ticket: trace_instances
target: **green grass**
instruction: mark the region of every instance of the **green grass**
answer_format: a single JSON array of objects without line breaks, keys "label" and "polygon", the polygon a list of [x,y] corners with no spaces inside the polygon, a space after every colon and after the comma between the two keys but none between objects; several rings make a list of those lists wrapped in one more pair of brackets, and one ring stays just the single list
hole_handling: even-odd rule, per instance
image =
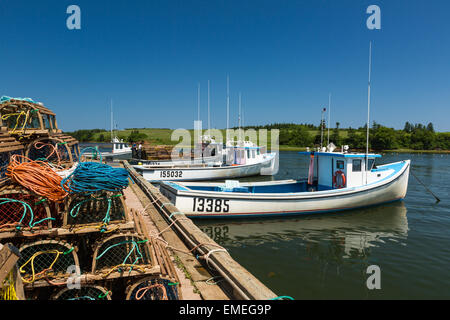
[{"label": "green grass", "polygon": [[[131,129],[121,130],[117,132],[117,135],[125,140],[130,134],[132,130],[136,130],[147,135],[146,141],[147,141],[154,145],[177,145],[180,141],[172,141],[171,136],[174,129],[160,128],[151,128]],[[383,152],[410,153],[438,153],[449,154],[450,150],[424,150],[402,149],[396,149],[394,150],[383,150]],[[284,145],[283,145],[279,145],[279,151],[303,151],[307,149],[305,147]],[[94,141],[98,141],[98,138],[102,133],[107,140],[109,140],[109,132],[94,133]],[[270,130],[267,130],[267,147],[269,151],[271,148],[271,134]],[[345,139],[348,135],[348,130],[344,129],[339,129],[339,136]],[[320,134],[320,130],[309,130],[309,132],[312,136]],[[193,144],[194,130],[190,128],[189,132],[191,136],[191,145]],[[225,137],[225,129],[219,129],[223,137]],[[327,137],[327,129],[324,133],[324,137]],[[357,130],[355,134],[361,134]],[[330,136],[332,133],[332,129],[330,129]]]}]

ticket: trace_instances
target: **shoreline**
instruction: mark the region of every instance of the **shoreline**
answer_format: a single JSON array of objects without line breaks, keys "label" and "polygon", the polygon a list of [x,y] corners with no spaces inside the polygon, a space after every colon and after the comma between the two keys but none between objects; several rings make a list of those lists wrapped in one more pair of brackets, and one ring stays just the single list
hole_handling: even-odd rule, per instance
[{"label": "shoreline", "polygon": [[[392,150],[383,150],[377,151],[375,152],[386,153],[405,153],[420,154],[424,153],[431,154],[450,154],[450,150],[425,150],[403,149],[394,149]],[[306,151],[306,147],[289,146],[285,145],[280,145],[278,150],[281,151]],[[98,144],[111,145],[111,143],[109,142],[94,142],[91,141],[87,142],[80,142],[80,144]],[[266,149],[270,150],[270,146]]]}]

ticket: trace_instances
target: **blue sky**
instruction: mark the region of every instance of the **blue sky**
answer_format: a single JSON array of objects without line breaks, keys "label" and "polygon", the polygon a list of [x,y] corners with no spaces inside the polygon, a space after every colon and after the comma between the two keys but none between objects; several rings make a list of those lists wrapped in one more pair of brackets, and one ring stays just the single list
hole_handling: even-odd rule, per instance
[{"label": "blue sky", "polygon": [[[405,121],[426,123],[433,122],[438,131],[450,131],[450,44],[449,1],[406,1],[306,0],[302,1],[248,0],[116,1],[46,0],[37,1],[1,0],[0,5],[1,48],[0,53],[0,95],[31,98],[40,101],[57,113],[59,126],[64,130],[95,128],[109,128],[109,101],[113,98],[115,118],[119,128],[135,127],[192,128],[197,114],[197,84],[201,84],[201,115],[205,125],[207,117],[207,81],[211,80],[211,122],[214,127],[224,128],[226,124],[226,75],[230,77],[231,102],[230,123],[237,125],[238,93],[242,92],[245,125],[255,125],[275,122],[320,123],[321,108],[328,105],[328,93],[332,93],[331,123],[340,122],[342,127],[363,125],[366,120],[369,41],[373,41],[371,119],[388,126],[402,128]],[[66,7],[76,3],[81,9],[81,30],[67,30],[66,25]],[[371,3],[381,7],[381,30],[368,30],[366,26],[366,9]]]}]

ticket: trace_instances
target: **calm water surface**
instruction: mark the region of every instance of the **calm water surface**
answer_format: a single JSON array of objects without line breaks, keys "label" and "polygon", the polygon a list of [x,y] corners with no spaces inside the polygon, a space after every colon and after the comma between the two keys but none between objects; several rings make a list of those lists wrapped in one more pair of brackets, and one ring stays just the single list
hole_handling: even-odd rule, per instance
[{"label": "calm water surface", "polygon": [[[377,164],[412,159],[412,172],[442,199],[439,203],[410,175],[408,191],[405,201],[359,210],[299,217],[241,220],[195,220],[196,224],[213,239],[226,248],[234,258],[277,294],[290,296],[296,299],[450,299],[450,156],[435,154],[388,154],[377,160]],[[240,181],[256,181],[305,178],[309,160],[295,152],[280,152],[280,171],[273,177],[252,177]],[[365,284],[369,275],[365,272],[370,265],[378,265],[381,270],[381,290],[369,290]],[[110,151],[107,145],[97,144],[102,151]]]},{"label": "calm water surface", "polygon": [[[387,154],[376,163],[392,162],[407,159],[412,159],[412,172],[441,198],[441,202],[436,204],[433,197],[410,175],[407,197],[404,201],[361,210],[354,210],[341,213],[323,214],[305,217],[241,220],[195,220],[196,224],[220,244],[228,249],[233,258],[246,268],[278,295],[286,295],[299,299],[450,299],[450,159],[449,155],[411,154]],[[307,159],[296,152],[280,152],[280,172],[272,177],[258,177],[245,180],[261,180],[302,178],[307,175]],[[381,290],[370,290],[366,288],[367,266],[376,264],[381,268]]]}]

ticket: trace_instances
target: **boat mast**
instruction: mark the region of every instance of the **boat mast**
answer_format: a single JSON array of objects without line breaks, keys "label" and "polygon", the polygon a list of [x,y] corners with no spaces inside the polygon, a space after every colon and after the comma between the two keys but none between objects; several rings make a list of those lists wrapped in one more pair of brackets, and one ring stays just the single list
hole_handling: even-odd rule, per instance
[{"label": "boat mast", "polygon": [[208,130],[210,130],[210,80],[208,80]]},{"label": "boat mast", "polygon": [[330,116],[331,100],[331,93],[329,93],[329,97],[328,110],[328,125],[327,123],[328,129],[327,142],[327,146],[329,145],[330,141],[329,142],[330,132]]},{"label": "boat mast", "polygon": [[371,90],[370,92],[371,86],[371,59],[372,43],[370,40],[369,45],[369,61],[368,82],[368,103],[367,120],[367,124],[366,145],[366,162],[365,166],[366,170],[366,185],[367,183],[368,162],[369,144],[369,139],[370,109],[370,96]]},{"label": "boat mast", "polygon": [[239,112],[238,119],[239,135],[239,140],[241,143],[241,92],[239,92]]},{"label": "boat mast", "polygon": [[113,135],[113,102],[112,98],[110,102],[111,116],[110,122],[111,134],[111,141],[112,143],[114,138]]},{"label": "boat mast", "polygon": [[200,83],[198,83],[198,111],[197,120],[200,121]]},{"label": "boat mast", "polygon": [[321,125],[320,123],[321,129],[321,138],[320,147],[320,151],[322,151],[323,143],[323,117],[324,109],[326,108],[322,108],[321,115]]},{"label": "boat mast", "polygon": [[226,135],[226,141],[228,141],[228,137],[229,123],[229,77],[227,74],[227,125],[226,130],[227,128]]}]

